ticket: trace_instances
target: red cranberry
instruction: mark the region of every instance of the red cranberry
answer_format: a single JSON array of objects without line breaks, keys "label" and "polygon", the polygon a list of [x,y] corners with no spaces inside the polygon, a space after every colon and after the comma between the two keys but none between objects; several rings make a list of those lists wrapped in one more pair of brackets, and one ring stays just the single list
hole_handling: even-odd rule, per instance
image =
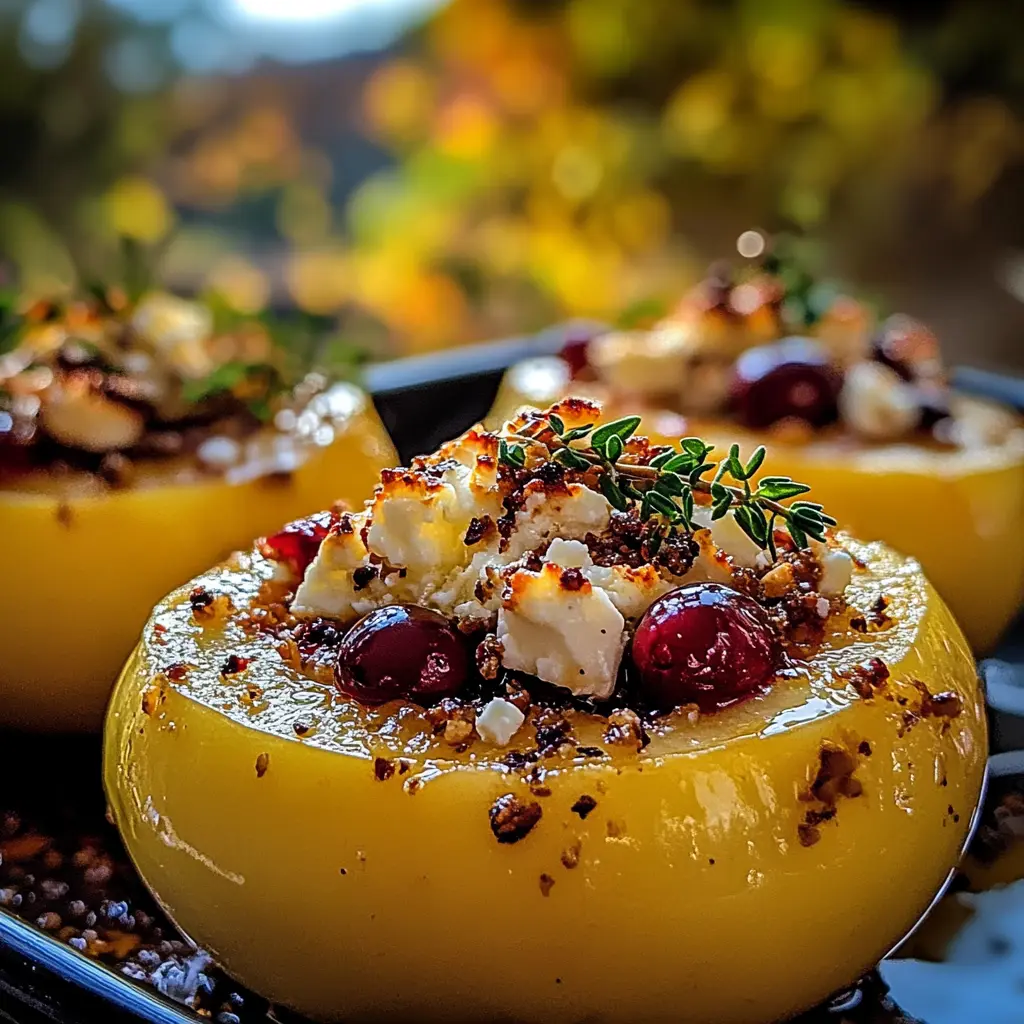
[{"label": "red cranberry", "polygon": [[369,704],[376,704],[399,698],[409,698],[426,702],[456,693],[466,682],[469,672],[469,658],[461,637],[444,616],[432,610],[417,605],[393,605],[376,609],[360,619],[342,639],[335,669],[335,682],[342,693]]},{"label": "red cranberry", "polygon": [[664,710],[691,702],[711,711],[752,693],[766,685],[778,666],[780,650],[777,634],[764,609],[755,600],[717,582],[685,585],[664,595],[652,604],[638,626],[633,640],[632,655],[645,696],[657,707]]},{"label": "red cranberry", "polygon": [[273,560],[286,563],[297,575],[302,576],[317,554],[321,543],[338,519],[337,513],[325,511],[289,523],[278,532],[260,541],[260,549],[264,556]]},{"label": "red cranberry", "polygon": [[588,353],[589,345],[593,335],[585,331],[569,331],[566,336],[559,354],[563,361],[568,364],[572,379],[578,379],[587,375],[589,370]]},{"label": "red cranberry", "polygon": [[841,384],[841,374],[830,361],[824,349],[813,340],[794,337],[779,342],[750,349],[741,355],[735,365],[732,389],[732,398],[737,416],[746,426],[756,429],[767,427],[784,418],[799,418],[817,427],[836,421],[838,416],[837,399]]},{"label": "red cranberry", "polygon": [[872,342],[872,352],[875,359],[890,367],[906,381],[937,381],[942,375],[941,355],[936,337],[927,327],[910,317],[901,314],[889,317],[882,325]]}]

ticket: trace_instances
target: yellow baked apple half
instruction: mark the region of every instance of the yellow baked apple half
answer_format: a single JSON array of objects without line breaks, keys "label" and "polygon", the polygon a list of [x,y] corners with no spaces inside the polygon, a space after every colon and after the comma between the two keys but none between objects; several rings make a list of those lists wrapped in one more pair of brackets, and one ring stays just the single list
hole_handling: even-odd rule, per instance
[{"label": "yellow baked apple half", "polygon": [[271,999],[322,1020],[766,1022],[810,1008],[872,967],[917,922],[958,861],[980,796],[987,750],[984,708],[969,647],[950,613],[913,560],[829,529],[830,518],[797,482],[776,476],[748,484],[765,452],[716,456],[696,437],[668,449],[637,436],[635,417],[593,429],[601,409],[570,399],[543,413],[526,413],[494,434],[477,428],[406,469],[385,472],[366,509],[294,523],[174,592],[156,608],[114,692],[106,723],[104,776],[111,814],[141,875],[176,922],[235,976]]},{"label": "yellow baked apple half", "polygon": [[217,333],[204,306],[155,294],[132,307],[115,310],[87,303],[32,309],[24,319],[17,345],[0,359],[0,520],[6,540],[0,560],[0,726],[47,730],[99,730],[110,689],[155,600],[252,537],[338,498],[360,499],[395,453],[370,401],[357,388],[309,374],[292,387],[275,368],[268,333],[255,322]]},{"label": "yellow baked apple half", "polygon": [[560,356],[526,362],[509,371],[492,415],[499,422],[520,406],[544,406],[570,391],[600,399],[612,416],[641,411],[654,437],[696,433],[718,445],[771,446],[776,471],[808,481],[842,526],[863,539],[879,539],[919,561],[960,622],[976,651],[989,650],[1019,609],[1024,586],[1024,422],[1013,409],[951,391],[936,337],[925,325],[902,314],[878,322],[867,306],[814,279],[792,258],[790,246],[743,267],[714,267],[703,282],[668,316],[648,330],[616,331],[570,342]]}]

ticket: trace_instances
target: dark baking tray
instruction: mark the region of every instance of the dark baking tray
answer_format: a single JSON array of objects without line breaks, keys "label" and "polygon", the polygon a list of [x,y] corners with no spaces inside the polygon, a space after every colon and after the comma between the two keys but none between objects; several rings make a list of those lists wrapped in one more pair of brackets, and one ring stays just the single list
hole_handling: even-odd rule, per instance
[{"label": "dark baking tray", "polygon": [[[203,1016],[118,972],[118,963],[87,957],[23,918],[45,913],[49,905],[42,898],[30,913],[20,907],[21,917],[0,906],[0,1022],[82,1024],[93,1021],[189,1024],[211,1019],[226,1024],[296,1024],[297,1017],[236,986],[212,966],[203,972],[209,980],[198,1001]],[[76,851],[87,841],[101,849],[114,869],[102,888],[108,904],[123,902],[132,916],[148,922],[147,938],[160,928],[164,942],[181,939],[164,919],[128,863],[114,829],[106,822],[100,782],[100,748],[96,737],[34,737],[0,733],[0,829],[16,820],[2,815],[15,813],[33,831],[51,837],[53,876],[81,886],[81,872],[71,866]],[[480,345],[368,367],[365,382],[404,462],[483,418],[494,400],[504,369],[522,358],[556,352],[567,338],[584,335],[597,328],[590,322],[574,322],[530,337]],[[910,1021],[890,1003],[877,976],[871,975],[855,989],[802,1020],[804,1024],[823,1022],[857,1024]],[[1024,381],[966,368],[955,372],[957,386],[1024,406]],[[994,736],[1003,749],[1020,735],[1020,723],[1009,707],[994,711]],[[1024,629],[1017,629],[1007,648],[1007,657],[1018,661],[1024,646]]]}]

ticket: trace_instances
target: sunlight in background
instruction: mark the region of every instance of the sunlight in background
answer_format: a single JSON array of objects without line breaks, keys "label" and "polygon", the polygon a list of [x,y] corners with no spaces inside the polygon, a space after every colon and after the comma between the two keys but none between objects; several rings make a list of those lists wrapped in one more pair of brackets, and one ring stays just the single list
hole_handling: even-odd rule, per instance
[{"label": "sunlight in background", "polygon": [[401,13],[427,8],[433,5],[422,0],[230,0],[230,6],[244,17],[264,21],[289,22],[309,22],[325,20],[357,12],[372,14],[374,9],[387,8]]}]

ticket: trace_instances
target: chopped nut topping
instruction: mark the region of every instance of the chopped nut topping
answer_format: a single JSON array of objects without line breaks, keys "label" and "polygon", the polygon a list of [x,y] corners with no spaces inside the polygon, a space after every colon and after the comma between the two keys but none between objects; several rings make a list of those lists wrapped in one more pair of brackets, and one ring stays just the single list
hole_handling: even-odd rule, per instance
[{"label": "chopped nut topping", "polygon": [[630,709],[620,709],[612,712],[608,715],[608,724],[604,732],[604,739],[608,743],[630,747],[638,751],[644,747],[650,741],[638,714]]},{"label": "chopped nut topping", "polygon": [[589,795],[585,794],[579,797],[571,807],[572,812],[578,814],[581,819],[586,819],[589,814],[596,808],[597,804],[596,799]]},{"label": "chopped nut topping", "polygon": [[878,695],[881,690],[886,686],[890,675],[888,668],[880,658],[873,658],[868,661],[857,666],[844,676],[850,683],[859,696],[864,699],[869,699]]},{"label": "chopped nut topping", "polygon": [[255,770],[257,778],[262,778],[267,772],[269,765],[269,753],[263,752],[257,756],[255,764]]},{"label": "chopped nut topping", "polygon": [[381,757],[376,757],[374,761],[374,772],[375,778],[379,781],[385,781],[391,778],[395,772],[395,765],[391,760]]},{"label": "chopped nut topping", "polygon": [[477,669],[483,678],[490,681],[496,679],[500,673],[504,648],[502,644],[493,633],[488,633],[476,648],[475,657]]},{"label": "chopped nut topping", "polygon": [[539,803],[533,802],[527,804],[518,799],[514,794],[508,793],[498,798],[490,808],[489,815],[491,829],[499,843],[510,844],[518,842],[527,836],[542,818],[542,809]]},{"label": "chopped nut topping", "polygon": [[539,883],[541,892],[544,897],[548,897],[552,888],[555,883],[555,879],[547,873],[542,873],[539,879]]},{"label": "chopped nut topping", "polygon": [[561,853],[561,862],[565,868],[572,869],[578,866],[581,852],[581,843],[577,841]]}]

